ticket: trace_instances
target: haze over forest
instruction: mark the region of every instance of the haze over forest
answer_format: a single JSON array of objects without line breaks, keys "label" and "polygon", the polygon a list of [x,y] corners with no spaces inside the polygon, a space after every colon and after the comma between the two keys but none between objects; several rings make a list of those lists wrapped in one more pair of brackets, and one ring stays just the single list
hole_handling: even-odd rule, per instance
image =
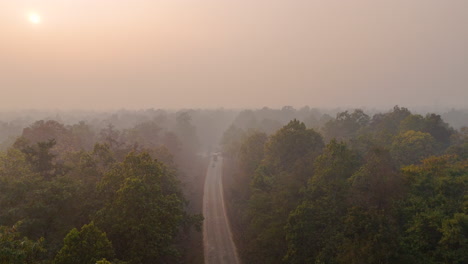
[{"label": "haze over forest", "polygon": [[468,0],[45,0],[0,0],[0,264],[299,264],[310,263],[337,264],[468,264]]},{"label": "haze over forest", "polygon": [[[212,108],[251,108],[292,106],[331,107],[374,107],[385,110],[398,104],[409,107],[450,108],[466,108],[468,95],[468,2],[463,0],[440,1],[436,0],[390,1],[359,0],[355,1],[293,1],[265,0],[251,1],[131,0],[66,0],[2,0],[0,4],[0,109],[77,109]],[[27,17],[30,11],[40,15],[40,23],[31,24]]]}]

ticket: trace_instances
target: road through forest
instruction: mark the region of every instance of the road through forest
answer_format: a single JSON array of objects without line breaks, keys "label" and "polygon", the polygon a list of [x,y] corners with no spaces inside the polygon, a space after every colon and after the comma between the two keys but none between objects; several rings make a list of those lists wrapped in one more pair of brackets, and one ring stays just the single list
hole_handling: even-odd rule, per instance
[{"label": "road through forest", "polygon": [[204,222],[203,227],[204,253],[205,264],[219,264],[223,263],[228,264],[240,264],[235,245],[233,241],[228,218],[226,212],[224,201],[222,181],[222,167],[223,159],[219,155],[216,160],[213,156],[208,167],[204,188],[203,207]]}]

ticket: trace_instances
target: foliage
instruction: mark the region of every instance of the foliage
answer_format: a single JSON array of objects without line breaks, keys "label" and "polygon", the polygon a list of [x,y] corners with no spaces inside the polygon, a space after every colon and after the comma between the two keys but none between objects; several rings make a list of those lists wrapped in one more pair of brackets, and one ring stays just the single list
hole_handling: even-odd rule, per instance
[{"label": "foliage", "polygon": [[[52,259],[57,254],[57,261],[68,261],[75,258],[65,246],[58,256],[64,236],[69,232],[66,243],[71,243],[79,238],[78,231],[70,231],[94,219],[102,220],[97,213],[111,212],[120,217],[106,218],[106,228],[117,226],[122,223],[132,223],[131,230],[139,230],[133,234],[133,238],[139,238],[142,243],[134,245],[133,251],[139,251],[148,240],[153,245],[158,244],[152,251],[153,259],[177,259],[178,254],[173,239],[181,232],[188,232],[187,227],[194,226],[199,229],[203,218],[199,215],[190,216],[185,213],[187,203],[183,198],[179,182],[176,178],[177,167],[166,147],[147,149],[156,157],[168,163],[168,167],[159,162],[153,161],[147,153],[142,156],[145,161],[127,169],[134,171],[131,177],[123,177],[114,187],[110,196],[105,190],[111,188],[112,184],[105,182],[112,176],[107,176],[118,170],[117,162],[120,155],[126,151],[126,146],[116,143],[112,146],[105,143],[98,143],[89,152],[84,150],[67,152],[62,149],[55,149],[56,143],[54,138],[44,142],[30,143],[25,137],[21,137],[6,153],[0,153],[0,225],[12,225],[18,221],[22,221],[22,225],[17,228],[22,234],[33,239],[45,238],[47,251],[43,259]],[[146,213],[148,219],[146,229],[140,228],[140,223],[134,214],[134,208]],[[87,249],[87,252],[73,253],[85,259],[93,258],[93,263],[103,257]],[[153,178],[144,176],[146,163],[153,163]],[[136,253],[126,259],[134,263],[139,263],[139,259],[149,256]],[[155,223],[159,221],[160,229],[154,232],[150,239],[144,240],[153,229],[148,226]],[[73,128],[77,131],[87,131],[83,123]],[[121,216],[124,207],[128,216]],[[109,228],[114,235],[119,230]],[[144,188],[148,192],[139,192]],[[113,255],[106,254],[107,259]],[[97,193],[97,185],[101,187]],[[148,203],[140,204],[143,200]],[[145,168],[138,168],[139,164]],[[85,225],[83,232],[87,230]],[[132,222],[127,220],[133,218]]]},{"label": "foliage", "polygon": [[357,135],[357,133],[369,123],[370,117],[366,114],[360,109],[357,109],[350,113],[347,111],[338,113],[335,120],[331,120],[325,124],[323,128],[324,134],[327,139],[347,140],[352,138]]},{"label": "foliage", "polygon": [[421,132],[412,130],[409,130],[396,136],[391,146],[392,155],[396,161],[400,164],[405,165],[414,164],[423,158],[426,158],[436,153],[436,143],[433,137],[428,133]]},{"label": "foliage", "polygon": [[294,120],[270,137],[266,144],[264,158],[252,179],[252,194],[249,200],[249,209],[248,213],[250,221],[249,250],[248,262],[257,262],[279,263],[285,253],[285,232],[284,228],[290,211],[294,208],[301,196],[299,190],[306,186],[308,176],[313,170],[312,163],[316,156],[320,154],[323,147],[323,142],[321,136],[313,130],[305,127],[304,123]]},{"label": "foliage", "polygon": [[36,241],[32,241],[25,237],[21,238],[18,228],[21,224],[21,221],[11,227],[5,226],[0,226],[0,264],[31,264],[40,263],[42,256],[45,251],[44,244],[44,240],[45,239],[41,238]]},{"label": "foliage", "polygon": [[239,156],[240,160],[240,164],[247,175],[248,174],[253,174],[263,159],[265,150],[264,149],[268,138],[265,133],[257,132],[253,132],[245,138],[241,143]]},{"label": "foliage", "polygon": [[55,177],[50,180],[46,180],[41,174],[35,173],[33,165],[27,160],[27,156],[23,153],[15,149],[11,149],[4,157],[0,159],[0,188],[1,192],[0,199],[0,204],[3,208],[0,212],[0,223],[4,225],[12,225],[18,221],[22,221],[22,225],[18,227],[21,232],[28,237],[35,238],[45,237],[49,245],[57,246],[65,233],[74,225],[74,221],[80,212],[79,207],[79,200],[74,196],[78,194],[78,186],[75,180],[63,176]]},{"label": "foliage", "polygon": [[117,257],[130,263],[162,263],[166,260],[177,257],[178,253],[173,245],[173,241],[183,224],[191,221],[191,217],[184,213],[184,199],[179,189],[174,175],[162,164],[154,160],[146,153],[140,154],[130,153],[125,160],[105,175],[99,187],[100,192],[105,202],[104,207],[98,212],[96,220],[97,225],[106,231],[116,250]]},{"label": "foliage", "polygon": [[466,160],[460,160],[455,156],[443,156],[426,159],[421,165],[412,165],[404,168],[403,170],[408,186],[408,193],[401,205],[402,216],[408,220],[403,224],[404,232],[401,243],[405,246],[401,249],[405,257],[413,263],[464,263],[468,262],[467,226],[466,218],[468,201],[466,192],[468,184],[468,164]]},{"label": "foliage", "polygon": [[[54,258],[74,255],[94,263],[174,263],[182,260],[181,255],[186,248],[176,243],[187,238],[190,226],[201,227],[202,215],[188,215],[185,210],[196,212],[183,197],[182,190],[192,196],[201,151],[212,151],[221,135],[217,134],[235,120],[223,136],[221,146],[226,166],[226,193],[230,218],[239,251],[245,263],[467,263],[467,175],[468,131],[460,121],[455,131],[437,114],[414,115],[406,108],[396,106],[388,112],[370,114],[358,109],[337,113],[335,109],[323,112],[307,107],[297,110],[287,105],[281,109],[266,108],[242,111],[235,119],[236,111],[217,110],[214,117],[210,111],[192,110],[173,112],[152,109],[136,112],[122,110],[111,114],[93,115],[84,122],[68,125],[50,119],[31,123],[30,119],[12,123],[0,122],[4,151],[0,157],[0,263],[53,263]],[[111,247],[116,248],[116,260],[111,253]],[[89,248],[85,251],[81,246],[84,240]],[[191,197],[192,206],[200,202]],[[329,143],[324,147],[322,136]],[[21,136],[15,140],[12,135]]]},{"label": "foliage", "polygon": [[365,164],[358,169],[349,179],[350,184],[349,203],[349,207],[346,215],[343,220],[343,237],[342,244],[336,258],[341,263],[391,263],[396,254],[398,248],[398,244],[395,238],[398,234],[397,218],[394,207],[395,202],[401,197],[403,180],[401,175],[393,164],[390,154],[384,149],[374,149],[366,159]]},{"label": "foliage", "polygon": [[450,139],[454,131],[442,120],[440,115],[434,114],[427,114],[425,118],[419,115],[411,115],[401,121],[400,130],[403,132],[410,130],[419,131],[423,132],[428,133],[434,138],[439,145],[438,148],[439,150],[447,148],[450,144]]},{"label": "foliage", "polygon": [[337,244],[342,232],[343,218],[346,212],[348,206],[346,201],[349,190],[349,184],[348,180],[357,168],[359,164],[356,154],[347,147],[345,143],[339,143],[333,140],[326,147],[323,154],[317,157],[315,161],[315,171],[308,184],[304,201],[300,204],[290,213],[286,227],[286,237],[288,250],[284,258],[285,262],[290,263],[307,263],[330,262],[338,250]]},{"label": "foliage", "polygon": [[111,259],[114,255],[114,251],[111,243],[108,239],[105,233],[104,233],[91,222],[91,223],[82,227],[80,231],[75,228],[68,233],[64,239],[64,245],[55,258],[55,264],[93,263],[103,258],[107,258]]},{"label": "foliage", "polygon": [[27,162],[31,165],[32,169],[37,173],[41,174],[44,178],[49,179],[55,174],[55,171],[58,167],[54,164],[54,160],[56,156],[50,151],[56,144],[55,139],[51,139],[47,141],[42,142],[38,142],[33,145],[29,145],[29,143],[26,139],[20,138],[15,144],[14,146],[25,154]]},{"label": "foliage", "polygon": [[[251,182],[243,201],[236,201],[237,205],[248,204],[248,208],[233,210],[248,228],[240,238],[241,257],[247,263],[467,263],[467,230],[466,171],[466,130],[454,131],[436,114],[419,115],[413,114],[407,109],[396,106],[389,112],[375,115],[371,118],[361,110],[338,113],[336,118],[327,122],[321,129],[325,138],[330,141],[320,156],[320,140],[314,139],[313,133],[299,121],[294,120],[263,141],[266,136],[258,133],[245,137],[225,137],[225,144],[235,150],[231,160],[242,169],[234,177],[243,177]],[[258,113],[246,112],[243,116],[244,123],[250,120],[257,126]],[[233,192],[242,192],[247,184],[239,184]],[[455,154],[450,156],[436,156],[445,152]],[[315,116],[308,122],[317,123]],[[228,132],[234,136],[233,127]]]}]

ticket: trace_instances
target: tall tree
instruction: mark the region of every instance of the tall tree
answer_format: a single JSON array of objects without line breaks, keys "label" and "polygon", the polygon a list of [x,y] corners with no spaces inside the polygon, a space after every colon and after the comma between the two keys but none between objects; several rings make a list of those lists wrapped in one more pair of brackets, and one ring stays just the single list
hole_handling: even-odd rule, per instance
[{"label": "tall tree", "polygon": [[408,165],[416,163],[422,159],[422,158],[426,158],[436,153],[436,142],[432,136],[428,133],[421,132],[417,131],[410,130],[396,136],[391,146],[391,153],[396,162],[400,165]]},{"label": "tall tree", "polygon": [[26,159],[30,164],[34,171],[38,173],[46,179],[52,179],[50,178],[56,174],[58,168],[54,161],[57,155],[52,153],[52,149],[56,144],[55,139],[51,139],[47,141],[43,142],[38,142],[31,145],[27,139],[23,138],[19,138],[13,146],[21,151],[26,155]]},{"label": "tall tree", "polygon": [[240,148],[240,152],[239,156],[240,160],[240,164],[245,174],[252,176],[256,169],[260,164],[264,157],[265,149],[265,145],[268,138],[266,134],[261,132],[252,132],[242,141]]},{"label": "tall tree", "polygon": [[286,252],[285,238],[286,234],[284,228],[290,211],[296,207],[301,197],[300,190],[306,186],[307,180],[313,172],[313,161],[320,153],[324,145],[321,136],[312,129],[306,129],[304,123],[294,120],[271,136],[266,145],[264,159],[257,170],[252,181],[252,195],[249,202],[250,231],[248,261],[255,263],[263,262],[272,263],[279,263]]},{"label": "tall tree", "polygon": [[178,182],[173,173],[162,164],[154,160],[146,153],[139,154],[131,153],[123,162],[106,174],[99,188],[105,202],[104,208],[98,212],[96,220],[97,225],[106,231],[116,250],[117,257],[130,263],[164,263],[170,259],[177,257],[178,253],[173,245],[174,239],[184,224],[196,221],[184,212],[185,201],[178,186]]},{"label": "tall tree", "polygon": [[467,209],[468,199],[467,195],[468,177],[468,163],[466,159],[460,159],[456,156],[441,156],[428,158],[419,165],[412,165],[404,168],[403,170],[408,188],[408,193],[401,204],[402,219],[406,219],[403,226],[404,233],[401,240],[402,248],[402,259],[408,263],[466,263],[468,259],[468,226]]},{"label": "tall tree", "polygon": [[114,250],[111,243],[108,239],[105,233],[104,233],[91,222],[91,223],[82,227],[80,231],[75,228],[70,231],[64,239],[64,244],[62,248],[55,257],[54,263],[60,264],[94,263],[103,258],[113,259],[114,255]]},{"label": "tall tree", "polygon": [[397,239],[394,237],[398,235],[398,223],[395,212],[395,203],[401,196],[403,187],[403,180],[387,150],[377,148],[372,151],[366,159],[365,164],[349,179],[351,186],[349,198],[350,207],[343,221],[343,237],[337,259],[340,263],[391,263],[395,257],[398,247]]},{"label": "tall tree", "polygon": [[315,161],[315,170],[314,174],[309,181],[304,200],[290,213],[286,227],[288,247],[288,251],[283,260],[287,263],[333,263],[339,247],[343,223],[343,218],[348,210],[347,201],[349,186],[348,180],[356,169],[358,168],[359,162],[356,154],[347,147],[345,143],[339,143],[333,140],[326,147],[323,154],[318,157]]},{"label": "tall tree", "polygon": [[22,223],[18,223],[11,227],[5,226],[0,226],[0,264],[33,264],[42,263],[41,261],[45,252],[44,244],[44,240],[45,239],[41,238],[36,241],[29,240],[27,237],[22,238],[20,233],[18,231],[18,227]]},{"label": "tall tree", "polygon": [[335,139],[340,140],[348,140],[356,136],[359,131],[363,128],[368,125],[370,121],[370,117],[366,114],[360,109],[357,109],[350,113],[347,111],[338,113],[335,119],[328,122],[324,125],[323,130],[325,136],[327,140]]}]

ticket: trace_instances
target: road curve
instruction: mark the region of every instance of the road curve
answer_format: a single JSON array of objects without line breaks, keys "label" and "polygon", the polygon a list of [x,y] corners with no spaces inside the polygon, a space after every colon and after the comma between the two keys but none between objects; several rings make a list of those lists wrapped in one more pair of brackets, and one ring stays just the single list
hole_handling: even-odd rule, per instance
[{"label": "road curve", "polygon": [[205,264],[240,264],[240,263],[236,248],[232,238],[232,235],[228,219],[225,208],[222,183],[222,158],[218,156],[217,161],[212,157],[208,168],[204,187],[203,208],[204,221],[203,228],[204,254]]}]

